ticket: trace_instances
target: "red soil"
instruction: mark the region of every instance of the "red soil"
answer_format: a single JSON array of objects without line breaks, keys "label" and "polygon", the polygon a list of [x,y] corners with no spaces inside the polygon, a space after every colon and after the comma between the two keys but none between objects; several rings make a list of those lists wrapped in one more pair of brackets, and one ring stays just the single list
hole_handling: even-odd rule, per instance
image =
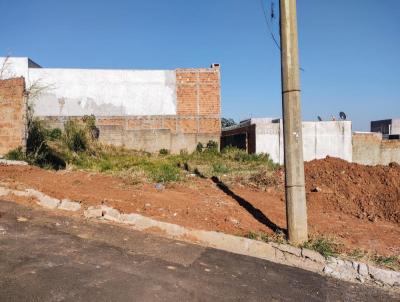
[{"label": "red soil", "polygon": [[[68,198],[82,202],[84,206],[106,204],[114,207],[125,213],[137,212],[156,219],[199,229],[219,231],[236,235],[244,235],[251,231],[273,232],[274,228],[286,228],[284,194],[282,190],[272,188],[266,191],[253,190],[242,186],[227,187],[208,179],[193,178],[185,183],[172,185],[159,192],[150,184],[135,186],[125,184],[122,179],[106,175],[76,171],[49,171],[30,166],[0,166],[0,181],[18,187],[31,187],[58,198]],[[342,242],[349,250],[358,248],[386,255],[400,255],[400,165],[370,167],[354,164],[333,158],[306,163],[307,203],[310,234],[322,234],[333,237]]]},{"label": "red soil", "polygon": [[307,178],[306,180],[308,192],[318,187],[322,191],[318,194],[313,194],[311,199],[333,207],[338,211],[355,216],[361,219],[378,220],[383,220],[400,224],[400,165],[393,163],[388,166],[368,166],[356,164],[352,164],[336,158],[327,158],[324,160],[315,160],[308,163],[305,166]]}]

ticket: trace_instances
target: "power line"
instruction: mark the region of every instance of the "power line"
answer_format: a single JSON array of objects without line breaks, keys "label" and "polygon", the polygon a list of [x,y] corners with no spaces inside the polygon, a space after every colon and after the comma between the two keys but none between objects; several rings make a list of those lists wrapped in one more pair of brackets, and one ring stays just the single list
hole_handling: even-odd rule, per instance
[{"label": "power line", "polygon": [[[267,27],[268,30],[272,38],[272,39],[279,50],[281,50],[281,48],[274,34],[271,23],[269,22],[265,7],[263,0],[260,0],[261,8],[263,12],[264,17]],[[271,19],[275,18],[274,17],[274,13],[272,10],[271,15]]]},{"label": "power line", "polygon": [[[267,27],[267,29],[271,36],[274,43],[279,50],[280,52],[281,50],[281,48],[279,43],[274,34],[273,29],[273,23],[272,21],[275,17],[274,6],[274,2],[271,3],[271,23],[268,19],[267,13],[265,7],[263,0],[260,0],[261,8],[263,12],[264,17]],[[302,72],[306,72],[305,71],[301,66],[299,68]]]}]

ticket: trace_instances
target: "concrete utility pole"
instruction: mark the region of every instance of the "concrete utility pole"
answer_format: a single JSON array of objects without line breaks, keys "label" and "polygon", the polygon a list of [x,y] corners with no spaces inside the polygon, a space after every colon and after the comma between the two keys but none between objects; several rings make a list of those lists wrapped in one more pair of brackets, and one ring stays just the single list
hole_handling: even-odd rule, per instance
[{"label": "concrete utility pole", "polygon": [[288,228],[288,238],[290,242],[297,243],[302,243],[308,240],[307,220],[303,152],[302,125],[300,103],[300,91],[299,68],[298,45],[296,5],[296,0],[280,0],[280,22],[281,44],[281,65],[283,120],[284,138],[285,185],[287,226]]}]

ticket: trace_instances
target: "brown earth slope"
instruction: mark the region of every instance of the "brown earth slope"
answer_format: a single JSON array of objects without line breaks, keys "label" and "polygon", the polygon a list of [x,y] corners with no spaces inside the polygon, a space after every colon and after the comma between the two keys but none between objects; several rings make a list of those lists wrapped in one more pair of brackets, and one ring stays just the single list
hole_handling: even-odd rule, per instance
[{"label": "brown earth slope", "polygon": [[368,219],[372,221],[383,220],[400,224],[400,165],[393,163],[388,166],[368,166],[350,163],[340,159],[329,157],[323,160],[316,160],[306,163],[305,167],[307,188],[308,192],[315,191],[320,191],[319,194],[312,194],[311,199],[315,202],[320,202],[343,213],[353,215],[361,219]]}]

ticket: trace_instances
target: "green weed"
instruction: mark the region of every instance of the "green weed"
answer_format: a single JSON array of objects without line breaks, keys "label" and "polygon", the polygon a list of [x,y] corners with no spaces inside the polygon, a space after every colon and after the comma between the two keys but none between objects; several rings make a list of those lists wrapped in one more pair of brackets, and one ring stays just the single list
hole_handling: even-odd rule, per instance
[{"label": "green weed", "polygon": [[168,155],[170,153],[168,149],[163,148],[159,150],[159,154],[162,155]]},{"label": "green weed", "polygon": [[225,165],[221,163],[214,163],[212,167],[213,167],[213,172],[217,174],[222,174],[227,173],[229,172],[229,168]]},{"label": "green weed", "polygon": [[200,142],[199,142],[196,147],[196,151],[199,153],[203,152],[204,147],[202,143]]},{"label": "green weed", "polygon": [[[32,120],[30,124],[26,155],[21,150],[14,150],[8,154],[9,158],[25,159],[33,164],[48,168],[59,169],[68,165],[74,168],[121,175],[127,178],[140,171],[140,177],[135,177],[131,182],[135,183],[140,180],[146,179],[150,181],[163,182],[179,181],[183,179],[186,172],[195,173],[204,177],[220,176],[228,183],[239,175],[247,179],[253,175],[257,178],[260,171],[272,171],[276,167],[266,154],[258,155],[248,154],[244,151],[233,147],[226,148],[220,153],[218,143],[210,140],[205,146],[199,142],[195,152],[189,154],[186,149],[181,151],[179,155],[172,154],[166,149],[160,149],[158,154],[129,150],[119,147],[101,145],[96,140],[96,133],[95,117],[87,116],[80,120],[68,120],[64,125],[64,130],[56,129],[49,130],[42,121]],[[268,181],[273,182],[273,174]]]},{"label": "green weed", "polygon": [[395,270],[400,268],[400,260],[399,256],[386,256],[374,255],[372,258],[373,261],[377,264],[381,266],[387,267]]},{"label": "green weed", "polygon": [[352,259],[359,260],[365,257],[366,253],[366,252],[360,249],[357,249],[353,250],[346,255]]},{"label": "green weed", "polygon": [[64,133],[63,138],[64,142],[70,151],[75,152],[79,152],[86,151],[89,147],[89,138],[88,133],[84,127],[74,120],[68,120],[64,126]]},{"label": "green weed", "polygon": [[210,140],[209,140],[206,146],[206,151],[208,152],[217,153],[219,151],[218,144],[217,142]]},{"label": "green weed", "polygon": [[153,181],[165,183],[166,182],[172,182],[179,181],[180,179],[180,169],[169,164],[162,164],[160,165],[154,165],[153,167],[149,168],[150,175]]},{"label": "green weed", "polygon": [[340,245],[332,240],[322,237],[316,237],[318,238],[313,238],[311,239],[307,242],[302,245],[302,247],[317,251],[318,252],[326,258],[329,257],[334,257],[340,254]]},{"label": "green weed", "polygon": [[6,159],[13,160],[18,160],[23,161],[21,160],[26,160],[26,156],[21,147],[18,148],[14,149],[8,152],[5,156]]}]

